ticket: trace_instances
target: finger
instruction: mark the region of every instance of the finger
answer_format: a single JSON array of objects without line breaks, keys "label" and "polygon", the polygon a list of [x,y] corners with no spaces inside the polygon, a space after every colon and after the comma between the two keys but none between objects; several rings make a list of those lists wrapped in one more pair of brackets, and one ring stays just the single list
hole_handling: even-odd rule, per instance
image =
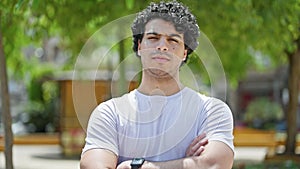
[{"label": "finger", "polygon": [[207,134],[203,133],[201,134],[194,139],[191,144],[191,145],[195,145],[196,144],[207,136],[205,135]]},{"label": "finger", "polygon": [[192,155],[194,152],[192,152],[191,148],[192,150],[192,146],[191,145],[187,148],[186,153],[186,155],[187,157]]},{"label": "finger", "polygon": [[192,145],[191,150],[194,152],[198,150],[201,146],[204,146],[208,144],[208,139],[206,138],[199,141],[199,142],[194,145]]},{"label": "finger", "polygon": [[207,134],[203,133],[201,134],[195,138],[192,142],[188,147],[186,152],[186,156],[191,156],[195,154],[196,152],[200,147],[200,146],[204,146],[208,143],[208,139],[204,137],[206,137],[206,135]]},{"label": "finger", "polygon": [[201,145],[198,141],[198,143],[192,146],[191,149],[192,152],[196,152],[196,150],[200,148]]},{"label": "finger", "polygon": [[200,144],[203,146],[207,144],[208,144],[208,138],[204,138],[206,139],[202,139],[199,143]]},{"label": "finger", "polygon": [[203,146],[199,147],[199,148],[193,155],[193,156],[197,156],[201,155],[201,154],[204,150],[204,146]]},{"label": "finger", "polygon": [[188,157],[192,156],[192,153],[191,152],[187,152],[186,155],[186,157]]},{"label": "finger", "polygon": [[[194,148],[195,147],[189,146],[189,148],[187,149],[187,151],[186,151],[186,156],[192,156],[196,152],[197,149]],[[193,149],[194,148],[194,149]]]}]

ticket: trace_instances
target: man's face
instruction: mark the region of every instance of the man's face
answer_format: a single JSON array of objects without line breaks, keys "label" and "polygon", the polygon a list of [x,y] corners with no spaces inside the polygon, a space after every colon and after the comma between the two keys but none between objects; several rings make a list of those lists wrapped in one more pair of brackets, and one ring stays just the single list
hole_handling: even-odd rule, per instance
[{"label": "man's face", "polygon": [[187,50],[185,49],[184,42],[184,37],[182,33],[177,32],[173,24],[173,23],[160,19],[153,19],[148,22],[145,26],[145,32],[142,40],[139,44],[138,49],[138,53],[141,57],[143,68],[146,72],[157,77],[173,76],[177,73],[182,62],[186,58],[187,54]]}]

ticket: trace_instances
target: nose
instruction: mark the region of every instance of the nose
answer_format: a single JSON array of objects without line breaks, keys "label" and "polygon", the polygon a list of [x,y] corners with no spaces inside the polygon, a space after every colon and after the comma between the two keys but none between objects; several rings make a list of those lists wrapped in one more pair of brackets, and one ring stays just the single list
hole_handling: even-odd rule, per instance
[{"label": "nose", "polygon": [[156,49],[162,51],[168,51],[167,40],[165,38],[161,38],[158,44]]}]

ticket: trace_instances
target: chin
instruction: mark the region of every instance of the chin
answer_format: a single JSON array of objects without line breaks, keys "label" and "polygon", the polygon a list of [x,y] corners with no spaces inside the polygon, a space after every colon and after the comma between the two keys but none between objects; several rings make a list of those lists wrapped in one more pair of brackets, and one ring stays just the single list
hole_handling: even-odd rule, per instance
[{"label": "chin", "polygon": [[148,71],[147,71],[149,75],[155,78],[160,79],[169,79],[173,78],[171,74],[166,71],[165,71],[161,69],[148,69]]}]

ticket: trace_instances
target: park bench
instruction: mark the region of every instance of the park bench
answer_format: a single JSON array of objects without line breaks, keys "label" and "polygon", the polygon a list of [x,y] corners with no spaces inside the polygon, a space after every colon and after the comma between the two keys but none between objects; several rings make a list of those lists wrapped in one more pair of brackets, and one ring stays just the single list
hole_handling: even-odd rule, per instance
[{"label": "park bench", "polygon": [[[275,155],[277,150],[277,147],[278,149],[280,145],[284,147],[286,143],[286,133],[276,133],[276,131],[272,130],[262,130],[247,128],[235,128],[234,131],[234,145],[237,147],[267,147],[268,151],[267,152],[267,157],[271,157]],[[296,150],[300,151],[300,134],[297,135],[296,146]]]},{"label": "park bench", "polygon": [[4,151],[4,140],[2,136],[0,136],[0,152],[3,151]]},{"label": "park bench", "polygon": [[[26,135],[14,136],[14,144],[25,145],[42,144],[52,145],[55,144],[60,144],[59,137],[59,135],[57,134],[30,134]],[[0,151],[4,151],[5,147],[4,141],[4,137],[2,136],[0,136]]]},{"label": "park bench", "polygon": [[238,147],[238,146],[243,147],[266,147],[268,148],[266,156],[269,157],[270,157],[274,156],[276,152],[277,142],[276,137],[276,133],[275,131],[263,130],[259,130],[247,128],[238,128],[234,129],[234,145]]}]

